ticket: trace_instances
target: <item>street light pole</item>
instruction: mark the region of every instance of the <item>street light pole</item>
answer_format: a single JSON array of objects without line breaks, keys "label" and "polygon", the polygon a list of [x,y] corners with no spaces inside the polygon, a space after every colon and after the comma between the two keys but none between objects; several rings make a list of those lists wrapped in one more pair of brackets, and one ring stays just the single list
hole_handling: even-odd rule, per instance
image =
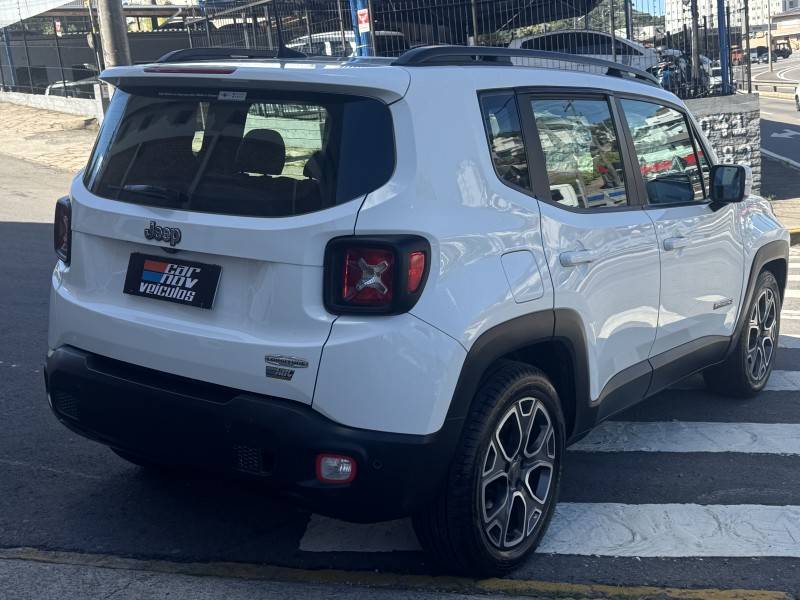
[{"label": "street light pole", "polygon": [[698,0],[691,0],[691,32],[692,46],[691,50],[692,54],[692,84],[695,91],[698,88],[700,79],[700,58],[699,47],[700,43],[699,36],[699,27]]},{"label": "street light pole", "polygon": [[773,70],[773,60],[772,47],[771,24],[771,0],[766,0],[767,4],[767,14],[768,18],[767,27],[767,40],[768,62],[768,69],[771,73]]},{"label": "street light pole", "polygon": [[743,0],[744,20],[744,30],[746,50],[745,53],[745,63],[747,71],[748,89],[748,93],[752,93],[752,68],[750,52],[750,38],[749,15],[749,0]]},{"label": "street light pole", "polygon": [[121,0],[97,0],[99,26],[105,67],[112,67],[120,65],[130,65],[132,61],[127,35],[127,23],[124,14]]}]

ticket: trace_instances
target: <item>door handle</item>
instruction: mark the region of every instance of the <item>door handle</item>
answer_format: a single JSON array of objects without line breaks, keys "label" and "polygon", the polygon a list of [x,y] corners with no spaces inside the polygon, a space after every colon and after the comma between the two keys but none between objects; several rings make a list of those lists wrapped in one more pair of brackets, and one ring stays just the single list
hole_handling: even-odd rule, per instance
[{"label": "door handle", "polygon": [[689,244],[689,239],[685,237],[680,236],[676,237],[665,239],[663,243],[663,247],[665,251],[672,251],[683,248],[687,247]]},{"label": "door handle", "polygon": [[594,252],[590,250],[578,250],[576,251],[572,251],[562,252],[559,256],[559,260],[562,266],[567,267],[572,267],[593,262],[595,260],[596,256]]}]

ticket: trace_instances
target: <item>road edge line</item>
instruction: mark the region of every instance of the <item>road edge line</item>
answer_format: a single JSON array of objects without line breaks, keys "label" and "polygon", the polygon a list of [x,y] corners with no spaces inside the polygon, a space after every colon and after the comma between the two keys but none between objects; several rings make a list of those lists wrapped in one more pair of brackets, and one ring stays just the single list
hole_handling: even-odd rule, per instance
[{"label": "road edge line", "polygon": [[760,150],[762,154],[768,157],[783,163],[796,169],[800,170],[800,162],[798,162],[766,149],[762,147]]},{"label": "road edge line", "polygon": [[691,589],[643,586],[618,586],[599,584],[580,584],[531,580],[499,579],[475,579],[460,577],[385,573],[370,571],[348,571],[333,569],[318,570],[232,562],[182,562],[129,558],[110,555],[46,550],[27,547],[0,548],[0,560],[11,560],[191,576],[257,580],[324,585],[334,584],[370,588],[421,590],[452,593],[493,594],[514,594],[518,596],[581,599],[581,598],[631,600],[653,599],[666,600],[795,600],[791,594],[779,591],[735,589]]}]

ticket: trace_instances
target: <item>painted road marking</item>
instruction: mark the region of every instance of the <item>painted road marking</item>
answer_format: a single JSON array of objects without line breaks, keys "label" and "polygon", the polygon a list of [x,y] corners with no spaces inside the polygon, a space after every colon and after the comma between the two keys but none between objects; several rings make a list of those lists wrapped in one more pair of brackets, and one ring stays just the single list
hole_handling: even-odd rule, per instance
[{"label": "painted road marking", "polygon": [[586,437],[569,447],[569,451],[598,452],[664,452],[668,453],[721,452],[761,454],[800,455],[800,424],[729,423],[689,422],[627,422],[609,421],[600,425]]},{"label": "painted road marking", "polygon": [[[559,503],[551,523],[537,553],[631,557],[800,557],[800,506],[595,503]],[[300,550],[310,552],[379,552],[420,550],[409,518],[366,526],[338,521],[314,515],[300,544]],[[381,540],[376,546],[375,536]]]},{"label": "painted road marking", "polygon": [[786,289],[784,295],[787,298],[800,298],[800,290],[792,289]]},{"label": "painted road marking", "polygon": [[564,554],[641,557],[751,557],[762,556],[785,557],[800,557],[800,506],[725,505],[666,504],[564,503],[558,505],[552,522],[537,552]]}]

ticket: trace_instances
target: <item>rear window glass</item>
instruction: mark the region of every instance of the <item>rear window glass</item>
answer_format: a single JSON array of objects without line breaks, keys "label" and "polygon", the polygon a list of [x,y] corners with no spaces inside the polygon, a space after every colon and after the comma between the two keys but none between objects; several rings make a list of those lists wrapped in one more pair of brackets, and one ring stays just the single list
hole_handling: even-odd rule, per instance
[{"label": "rear window glass", "polygon": [[88,189],[99,196],[132,203],[204,212],[267,217],[291,216],[322,210],[363,196],[387,182],[394,170],[395,154],[391,116],[386,105],[374,99],[329,94],[281,95],[248,92],[160,91],[129,93],[116,91],[84,178]]}]

